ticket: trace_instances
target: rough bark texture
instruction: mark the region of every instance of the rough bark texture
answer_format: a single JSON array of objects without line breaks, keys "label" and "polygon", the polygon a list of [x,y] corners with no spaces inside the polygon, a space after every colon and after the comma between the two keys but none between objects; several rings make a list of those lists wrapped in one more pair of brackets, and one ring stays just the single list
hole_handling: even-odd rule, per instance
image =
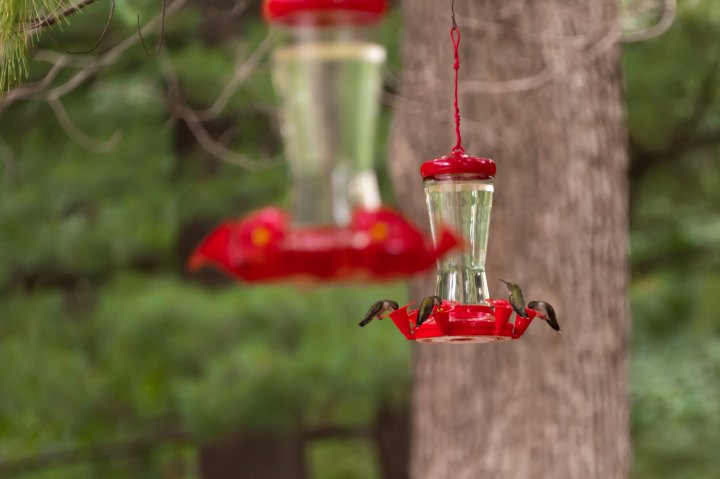
[{"label": "rough bark texture", "polygon": [[[456,10],[461,31],[461,80],[464,145],[470,154],[494,157],[498,166],[489,248],[488,275],[492,296],[507,296],[498,278],[516,281],[524,287],[526,300],[545,299],[555,305],[564,334],[558,335],[542,322],[535,322],[520,341],[488,345],[417,345],[415,351],[415,385],[412,427],[411,476],[415,479],[627,478],[630,463],[628,379],[629,310],[626,297],[628,240],[627,213],[627,165],[619,51],[615,29],[616,0],[456,0]],[[421,224],[428,224],[418,167],[423,160],[448,153],[454,141],[451,120],[451,58],[449,1],[417,0],[401,3],[404,21],[403,82],[394,125],[390,167],[401,206]],[[415,299],[432,292],[434,279],[417,280],[411,289]]]}]

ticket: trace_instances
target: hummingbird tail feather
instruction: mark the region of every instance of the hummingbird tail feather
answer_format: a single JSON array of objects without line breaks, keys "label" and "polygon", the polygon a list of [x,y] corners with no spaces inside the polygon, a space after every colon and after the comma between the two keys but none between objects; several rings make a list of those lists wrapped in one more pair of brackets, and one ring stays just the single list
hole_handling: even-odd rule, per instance
[{"label": "hummingbird tail feather", "polygon": [[363,327],[370,323],[375,317],[376,316],[369,316],[364,319],[359,323],[357,324],[361,327]]}]

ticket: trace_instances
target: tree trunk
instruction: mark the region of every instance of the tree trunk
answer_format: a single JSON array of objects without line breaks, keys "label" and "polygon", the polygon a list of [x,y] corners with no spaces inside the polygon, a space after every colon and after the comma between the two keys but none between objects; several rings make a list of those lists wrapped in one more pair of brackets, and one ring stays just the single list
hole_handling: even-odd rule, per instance
[{"label": "tree trunk", "polygon": [[[522,284],[526,300],[543,299],[555,305],[564,334],[558,335],[537,319],[520,341],[485,345],[416,345],[415,350],[411,475],[414,479],[627,478],[630,463],[628,379],[629,310],[626,296],[628,240],[627,211],[627,157],[615,0],[456,0],[456,11],[462,34],[460,71],[464,142],[467,153],[495,158],[498,166],[487,268],[492,297],[508,296],[498,277]],[[404,25],[403,82],[394,122],[390,169],[402,208],[421,224],[428,224],[418,167],[422,161],[448,153],[454,141],[451,108],[452,49],[449,36],[449,1],[418,0],[401,3]],[[410,287],[415,300],[434,291],[434,277],[428,275]]]},{"label": "tree trunk", "polygon": [[265,432],[252,433],[248,432],[241,432],[216,443],[203,445],[200,450],[200,478],[205,479],[307,479],[303,437],[299,435],[282,434]]},{"label": "tree trunk", "polygon": [[374,438],[378,452],[381,475],[382,479],[408,479],[409,455],[410,448],[409,415],[406,408],[402,408],[385,402],[380,405],[375,421]]}]

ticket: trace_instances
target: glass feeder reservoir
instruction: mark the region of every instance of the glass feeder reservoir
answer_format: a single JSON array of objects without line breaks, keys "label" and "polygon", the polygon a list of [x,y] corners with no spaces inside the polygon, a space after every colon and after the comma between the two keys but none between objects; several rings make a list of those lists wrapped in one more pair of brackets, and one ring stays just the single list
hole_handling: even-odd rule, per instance
[{"label": "glass feeder reservoir", "polygon": [[353,210],[357,208],[372,210],[379,207],[380,200],[376,177],[373,168],[373,156],[382,80],[382,69],[386,56],[385,48],[372,40],[374,28],[386,10],[386,0],[265,0],[264,15],[273,27],[279,43],[272,54],[272,76],[280,101],[280,120],[291,177],[290,212],[293,224],[297,226],[346,226],[350,221]]},{"label": "glass feeder reservoir", "polygon": [[451,250],[437,260],[437,277],[435,294],[443,301],[421,325],[417,325],[418,310],[407,305],[393,312],[389,316],[400,331],[409,340],[426,343],[483,343],[517,339],[523,334],[534,315],[533,311],[528,312],[528,318],[517,317],[514,323],[509,322],[513,310],[507,300],[490,298],[485,267],[496,165],[493,160],[464,154],[461,148],[457,148],[449,155],[425,162],[421,168],[433,239],[437,244],[441,239],[442,232],[449,229],[455,232],[462,243],[460,248]]},{"label": "glass feeder reservoir", "polygon": [[448,227],[457,233],[464,243],[464,248],[452,251],[438,260],[436,294],[447,301],[456,301],[463,305],[486,304],[489,294],[485,266],[493,191],[493,177],[496,171],[496,165],[492,159],[475,157],[456,152],[444,157],[425,162],[421,168],[433,239],[438,241],[438,234],[442,227]]},{"label": "glass feeder reservoir", "polygon": [[386,0],[264,0],[264,16],[273,26],[279,44],[273,50],[272,75],[280,101],[280,124],[291,176],[289,212],[273,207],[263,208],[237,220],[225,221],[207,235],[190,256],[187,267],[194,269],[210,265],[239,280],[253,283],[287,281],[308,284],[344,281],[350,282],[387,281],[408,277],[428,269],[443,255],[459,245],[460,241],[454,232],[436,226],[432,240],[401,214],[381,205],[373,163],[376,124],[378,118],[383,66],[386,54],[382,46],[371,40],[374,29],[386,10]]}]

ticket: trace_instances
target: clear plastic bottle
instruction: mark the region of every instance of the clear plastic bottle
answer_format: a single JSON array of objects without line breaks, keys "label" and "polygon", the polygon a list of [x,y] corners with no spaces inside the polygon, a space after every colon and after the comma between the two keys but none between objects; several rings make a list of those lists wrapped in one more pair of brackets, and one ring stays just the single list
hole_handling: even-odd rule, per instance
[{"label": "clear plastic bottle", "polygon": [[385,48],[371,41],[374,21],[368,22],[367,12],[343,11],[343,2],[331,2],[325,7],[299,14],[271,19],[281,44],[273,50],[272,63],[273,80],[280,100],[280,120],[291,177],[291,212],[294,224],[301,226],[345,226],[350,220],[354,208],[376,209],[381,203],[373,164],[373,156],[382,82],[382,68],[386,55]]}]

